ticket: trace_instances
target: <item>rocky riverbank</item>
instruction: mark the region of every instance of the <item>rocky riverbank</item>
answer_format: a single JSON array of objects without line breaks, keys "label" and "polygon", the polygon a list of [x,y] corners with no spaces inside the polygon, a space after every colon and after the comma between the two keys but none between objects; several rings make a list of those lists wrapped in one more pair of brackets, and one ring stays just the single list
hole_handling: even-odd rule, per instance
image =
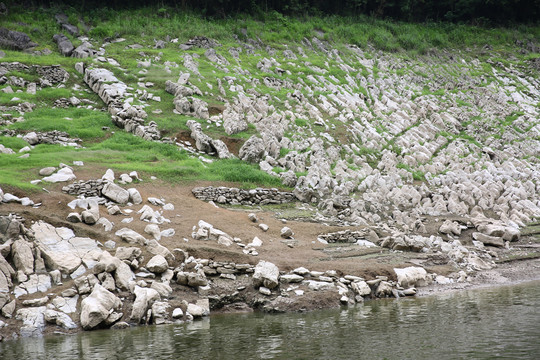
[{"label": "rocky riverbank", "polygon": [[[413,296],[424,286],[466,287],[498,278],[496,269],[539,256],[540,180],[540,80],[538,76],[538,48],[533,41],[519,39],[503,48],[434,49],[422,55],[379,51],[371,46],[335,43],[318,28],[296,43],[264,42],[243,28],[221,41],[198,35],[180,39],[172,34],[159,39],[89,36],[62,14],[56,14],[56,33],[38,43],[25,33],[0,28],[0,43],[11,46],[0,65],[0,95],[7,103],[0,106],[0,161],[5,165],[0,180],[0,272],[0,334],[3,338],[198,320],[214,311],[301,311],[360,303],[366,299]],[[528,276],[527,267],[519,265],[515,278]]]},{"label": "rocky riverbank", "polygon": [[[201,187],[172,198],[146,196],[156,185],[142,183],[136,173],[122,174],[118,179],[110,168],[100,179],[76,182],[69,186],[58,186],[38,202],[4,193],[1,211],[17,212],[0,216],[2,321],[2,339],[107,328],[116,329],[139,325],[177,323],[196,320],[215,312],[238,312],[253,311],[276,312],[304,311],[357,304],[369,299],[410,296],[490,284],[501,269],[512,269],[512,282],[540,272],[533,259],[525,265],[496,265],[491,258],[501,260],[508,256],[523,257],[522,249],[529,243],[523,239],[504,248],[475,244],[464,246],[457,240],[449,243],[436,236],[429,238],[418,236],[399,238],[367,228],[320,232],[327,226],[315,223],[283,220],[275,212],[242,210],[233,208],[221,209],[211,200],[206,204],[192,195],[201,193]],[[229,215],[234,222],[224,225],[223,219],[208,215],[208,207]],[[307,248],[316,253],[328,253],[328,258],[315,261]],[[182,207],[200,207],[189,216],[179,211]],[[228,191],[243,197],[244,193],[228,187],[220,187],[222,194]],[[54,215],[44,216],[42,211],[55,203]],[[60,172],[42,168],[41,175],[53,176]],[[260,194],[273,194],[280,200],[282,193],[259,189]],[[397,238],[404,243],[403,248],[392,249],[387,243],[397,244]],[[317,235],[303,234],[305,227],[315,227]],[[365,268],[357,266],[370,257],[376,260]],[[355,260],[353,265],[346,261],[349,257]],[[202,215],[206,220],[193,220]],[[210,224],[211,219],[215,219],[217,226]],[[72,199],[74,191],[80,196]]]}]

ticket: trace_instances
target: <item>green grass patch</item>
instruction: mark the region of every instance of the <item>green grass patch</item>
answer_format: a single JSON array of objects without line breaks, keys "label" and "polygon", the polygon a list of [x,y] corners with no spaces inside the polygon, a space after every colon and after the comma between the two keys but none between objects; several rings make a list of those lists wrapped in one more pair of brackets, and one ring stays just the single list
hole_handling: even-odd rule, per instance
[{"label": "green grass patch", "polygon": [[102,137],[105,133],[102,129],[103,126],[111,126],[110,114],[99,111],[95,111],[83,108],[70,108],[66,109],[60,108],[37,108],[35,111],[25,114],[25,121],[15,123],[9,128],[26,131],[48,131],[57,130],[66,132],[72,136],[84,139],[89,139]]}]

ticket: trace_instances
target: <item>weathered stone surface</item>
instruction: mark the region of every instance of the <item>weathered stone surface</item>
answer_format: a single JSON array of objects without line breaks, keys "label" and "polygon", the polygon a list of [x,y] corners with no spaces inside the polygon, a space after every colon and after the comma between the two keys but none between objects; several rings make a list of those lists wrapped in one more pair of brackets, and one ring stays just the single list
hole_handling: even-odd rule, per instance
[{"label": "weathered stone surface", "polygon": [[286,238],[291,238],[294,234],[291,229],[287,227],[283,227],[281,230],[280,235],[283,238],[288,239]]},{"label": "weathered stone surface", "polygon": [[161,238],[161,232],[158,225],[156,224],[149,224],[145,227],[144,232],[152,236],[155,240],[159,241]]},{"label": "weathered stone surface", "polygon": [[22,32],[17,31],[9,30],[5,28],[0,28],[0,48],[8,48],[18,50],[24,50],[39,45],[31,41],[30,37],[26,34]]},{"label": "weathered stone surface", "polygon": [[92,274],[87,275],[78,277],[74,281],[74,283],[76,287],[79,294],[82,295],[90,293],[93,289],[95,285],[99,283],[98,279]]},{"label": "weathered stone surface", "polygon": [[156,255],[160,255],[164,257],[167,261],[172,263],[175,259],[174,255],[165,247],[161,245],[155,240],[150,240],[147,245],[147,249],[151,254]]},{"label": "weathered stone surface", "polygon": [[130,320],[136,323],[140,323],[143,318],[146,314],[147,310],[152,306],[154,302],[160,300],[160,295],[156,290],[149,288],[142,288],[136,285],[134,291],[135,296],[135,300],[133,304],[132,311],[130,316]]},{"label": "weathered stone surface", "polygon": [[56,269],[69,274],[76,270],[81,264],[83,260],[96,258],[101,252],[96,241],[89,238],[76,237],[70,229],[64,228],[55,228],[51,225],[42,221],[38,221],[30,228],[35,232],[36,245],[40,250],[44,260],[48,267],[52,269]]},{"label": "weathered stone surface", "polygon": [[115,235],[119,236],[122,240],[132,244],[146,245],[147,241],[144,237],[133,230],[132,230],[128,228],[123,228],[115,232]]},{"label": "weathered stone surface", "polygon": [[264,158],[265,149],[263,140],[257,136],[253,135],[248,139],[240,149],[239,154],[239,158],[244,161],[255,163],[257,163]]},{"label": "weathered stone surface", "polygon": [[132,261],[141,256],[142,252],[140,248],[134,247],[118,247],[116,250],[115,257],[119,258],[121,260],[127,260]]},{"label": "weathered stone surface", "polygon": [[138,190],[134,188],[131,188],[127,190],[129,194],[129,201],[133,203],[134,204],[140,204],[144,201],[143,200]]},{"label": "weathered stone surface", "polygon": [[72,53],[75,48],[70,40],[65,35],[61,34],[56,34],[53,36],[53,40],[57,43],[59,52],[64,56],[71,56]]},{"label": "weathered stone surface", "polygon": [[168,284],[161,282],[154,281],[151,286],[151,289],[153,289],[157,291],[162,299],[166,299],[167,298],[171,295],[173,291],[171,287]]},{"label": "weathered stone surface", "polygon": [[256,265],[253,277],[253,283],[255,287],[263,286],[267,288],[272,289],[279,285],[279,276],[280,276],[278,267],[272,263],[262,260]]},{"label": "weathered stone surface", "polygon": [[54,167],[48,167],[40,169],[39,174],[39,175],[44,176],[48,176],[52,174],[56,171],[56,168]]},{"label": "weathered stone surface", "polygon": [[32,244],[24,240],[16,240],[12,246],[12,251],[13,261],[17,270],[21,271],[28,276],[34,272],[34,258],[32,248]]},{"label": "weathered stone surface", "polygon": [[156,301],[152,304],[151,308],[152,312],[152,323],[156,325],[164,324],[169,322],[168,317],[169,319],[168,310],[170,307],[169,303],[160,301]]},{"label": "weathered stone surface", "polygon": [[81,302],[81,309],[80,322],[83,329],[88,330],[95,328],[106,320],[112,311],[120,308],[121,304],[120,299],[100,285],[95,284],[92,293]]},{"label": "weathered stone surface", "polygon": [[155,256],[151,258],[148,262],[146,266],[147,269],[152,272],[158,274],[160,274],[164,272],[168,269],[168,265],[167,261],[163,256],[159,255],[155,255]]},{"label": "weathered stone surface", "polygon": [[194,318],[197,318],[209,315],[210,311],[209,306],[208,299],[201,299],[196,302],[196,304],[188,304],[187,311],[187,313],[191,314]]},{"label": "weathered stone surface", "polygon": [[126,190],[115,184],[111,182],[107,182],[104,186],[102,190],[102,195],[120,204],[125,204],[129,201],[130,193]]},{"label": "weathered stone surface", "polygon": [[70,181],[76,179],[76,177],[72,169],[66,167],[59,170],[56,173],[49,176],[43,178],[42,180],[45,181],[53,183],[60,182],[65,182]]},{"label": "weathered stone surface", "polygon": [[476,232],[472,234],[473,238],[474,239],[481,242],[485,245],[488,245],[498,247],[504,247],[504,241],[502,237],[490,236],[482,233]]},{"label": "weathered stone surface", "polygon": [[364,281],[355,281],[351,283],[351,287],[356,294],[362,296],[369,296],[371,293],[371,289],[369,285]]},{"label": "weathered stone surface", "polygon": [[47,322],[58,325],[65,329],[75,329],[78,327],[74,321],[72,320],[70,316],[62,312],[59,312],[51,309],[47,309],[44,313],[44,318]]},{"label": "weathered stone surface", "polygon": [[428,284],[428,275],[425,269],[420,267],[408,267],[403,269],[395,268],[394,269],[395,274],[396,272],[398,285],[404,288],[407,288],[417,286],[424,286]]},{"label": "weathered stone surface", "polygon": [[117,268],[114,273],[114,279],[117,287],[123,290],[130,290],[130,283],[135,280],[135,276],[130,267],[124,262],[120,262]]},{"label": "weathered stone surface", "polygon": [[304,279],[304,277],[300,275],[294,274],[287,274],[285,275],[281,275],[280,277],[280,281],[284,283],[298,283],[303,281]]},{"label": "weathered stone surface", "polygon": [[27,308],[18,309],[15,318],[23,322],[19,332],[22,337],[36,337],[42,335],[42,332],[45,326],[44,312],[46,311],[46,306],[41,306],[43,307]]}]

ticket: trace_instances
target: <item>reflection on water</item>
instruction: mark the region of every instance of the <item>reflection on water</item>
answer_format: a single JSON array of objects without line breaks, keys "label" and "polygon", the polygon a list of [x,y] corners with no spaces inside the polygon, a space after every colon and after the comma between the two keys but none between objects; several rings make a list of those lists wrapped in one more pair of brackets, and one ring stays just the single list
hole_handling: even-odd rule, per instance
[{"label": "reflection on water", "polygon": [[219,315],[191,324],[136,328],[128,330],[85,332],[79,335],[17,340],[0,344],[0,359],[153,359],[359,359],[443,359],[540,358],[540,311],[540,282],[515,286],[443,295],[417,299],[406,299],[368,302],[364,305],[346,309],[297,314],[267,315],[260,314],[232,315]]}]

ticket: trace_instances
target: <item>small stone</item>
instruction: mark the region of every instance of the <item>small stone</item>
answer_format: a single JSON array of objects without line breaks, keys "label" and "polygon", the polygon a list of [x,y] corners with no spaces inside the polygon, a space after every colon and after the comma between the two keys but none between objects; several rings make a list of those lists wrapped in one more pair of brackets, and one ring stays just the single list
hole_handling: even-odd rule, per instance
[{"label": "small stone", "polygon": [[263,286],[262,285],[259,289],[259,292],[264,295],[268,296],[271,295],[271,290]]},{"label": "small stone", "polygon": [[258,220],[258,219],[255,213],[252,213],[248,214],[248,219],[253,222],[257,222]]},{"label": "small stone", "polygon": [[294,234],[291,229],[287,227],[283,227],[281,230],[280,236],[285,239],[291,238]]},{"label": "small stone", "polygon": [[270,227],[266,224],[261,223],[260,225],[259,223],[259,227],[262,231],[267,232],[269,228]]},{"label": "small stone", "polygon": [[44,176],[48,176],[52,174],[56,171],[56,168],[54,167],[45,167],[47,168],[43,168],[39,171],[39,175]]}]

